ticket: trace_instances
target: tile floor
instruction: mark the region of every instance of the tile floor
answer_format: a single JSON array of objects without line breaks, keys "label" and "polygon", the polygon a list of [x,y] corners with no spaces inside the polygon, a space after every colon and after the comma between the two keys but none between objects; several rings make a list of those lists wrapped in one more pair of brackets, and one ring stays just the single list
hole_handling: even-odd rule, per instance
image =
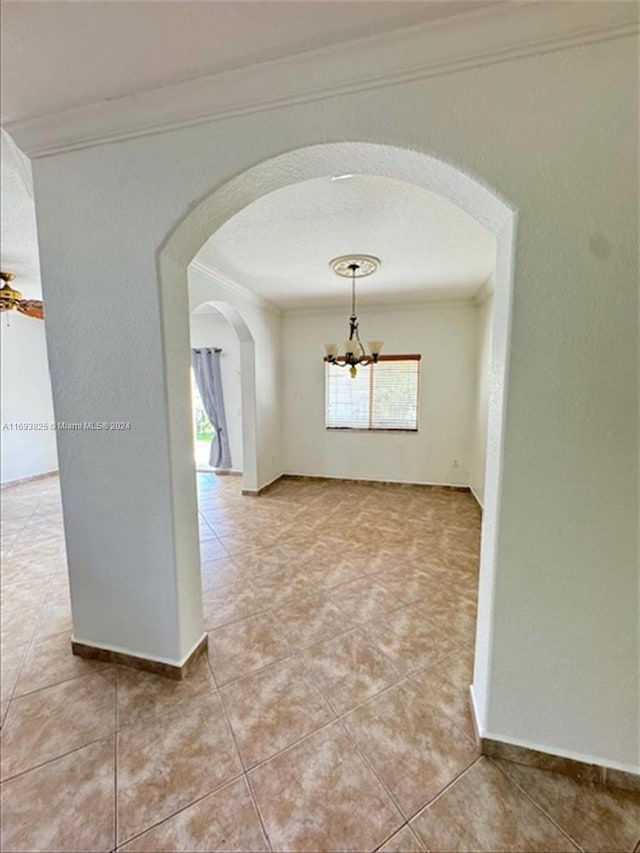
[{"label": "tile floor", "polygon": [[477,757],[466,699],[472,668],[480,516],[472,497],[462,491],[285,480],[259,499],[240,496],[239,478],[198,476],[205,624],[209,634],[209,651],[183,683],[72,657],[69,650],[70,618],[58,482],[52,478],[3,491],[2,586],[2,851],[422,851],[630,851],[640,849],[640,806],[637,795],[605,789],[547,772]]}]

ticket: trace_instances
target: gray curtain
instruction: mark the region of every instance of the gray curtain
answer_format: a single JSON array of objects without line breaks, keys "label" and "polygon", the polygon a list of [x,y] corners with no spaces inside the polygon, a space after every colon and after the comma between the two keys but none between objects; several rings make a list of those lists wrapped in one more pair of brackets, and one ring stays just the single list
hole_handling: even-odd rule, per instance
[{"label": "gray curtain", "polygon": [[220,361],[221,350],[217,348],[192,349],[192,364],[197,385],[206,413],[215,431],[216,435],[211,444],[209,463],[212,467],[224,469],[231,469],[232,463],[227,431],[221,374]]}]

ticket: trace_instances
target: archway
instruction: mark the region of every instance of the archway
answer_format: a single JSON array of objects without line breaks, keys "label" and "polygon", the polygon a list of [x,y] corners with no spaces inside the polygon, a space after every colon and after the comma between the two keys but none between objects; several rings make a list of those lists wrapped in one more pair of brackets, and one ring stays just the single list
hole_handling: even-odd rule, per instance
[{"label": "archway", "polygon": [[242,427],[242,463],[243,491],[248,492],[257,491],[256,442],[256,400],[255,377],[255,344],[253,336],[244,318],[235,306],[221,300],[208,300],[200,303],[190,311],[192,316],[200,314],[208,307],[213,309],[227,321],[238,339],[240,350],[241,419]]},{"label": "archway", "polygon": [[[504,436],[503,423],[507,391],[513,273],[517,212],[499,194],[462,170],[426,153],[384,145],[361,142],[346,142],[315,145],[295,150],[257,164],[211,192],[186,214],[158,252],[160,295],[170,413],[177,406],[186,406],[182,367],[188,358],[187,340],[184,332],[187,314],[186,299],[176,299],[174,295],[187,292],[187,267],[206,240],[231,217],[260,197],[291,184],[315,178],[352,174],[379,175],[414,184],[442,196],[459,207],[495,234],[497,245],[492,341],[492,357],[485,483],[485,492],[473,693],[477,720],[486,718],[492,650],[493,599],[496,544],[499,531]],[[173,464],[185,456],[183,449],[188,440],[178,418],[170,417]],[[264,485],[259,448],[256,459],[257,487]]]}]

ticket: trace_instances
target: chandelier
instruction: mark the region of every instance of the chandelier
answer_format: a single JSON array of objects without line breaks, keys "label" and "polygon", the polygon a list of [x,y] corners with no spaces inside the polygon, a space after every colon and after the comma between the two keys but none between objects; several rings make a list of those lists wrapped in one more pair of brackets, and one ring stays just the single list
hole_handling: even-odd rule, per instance
[{"label": "chandelier", "polygon": [[324,345],[326,362],[340,367],[349,366],[351,379],[357,376],[357,366],[377,363],[383,345],[382,341],[367,341],[368,354],[360,339],[359,330],[359,325],[356,313],[356,279],[372,274],[380,267],[380,259],[367,255],[357,256],[341,256],[332,260],[329,265],[337,275],[351,278],[352,291],[351,314],[349,319],[350,329],[349,338],[344,344],[344,355],[339,354],[339,344],[329,343]]}]

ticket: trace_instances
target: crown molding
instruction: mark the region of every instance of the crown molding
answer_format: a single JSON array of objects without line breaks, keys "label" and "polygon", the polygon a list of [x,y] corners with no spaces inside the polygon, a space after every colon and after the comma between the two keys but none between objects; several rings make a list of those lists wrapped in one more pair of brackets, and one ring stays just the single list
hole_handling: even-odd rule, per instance
[{"label": "crown molding", "polygon": [[201,261],[196,259],[189,264],[188,271],[193,271],[202,275],[213,283],[221,287],[245,301],[277,315],[282,317],[283,311],[279,306],[256,293],[249,288],[229,278]]},{"label": "crown molding", "polygon": [[638,33],[638,11],[635,3],[587,2],[523,2],[484,7],[462,14],[232,70],[52,114],[8,123],[6,128],[20,148],[32,159],[246,114],[441,75]]},{"label": "crown molding", "polygon": [[[323,305],[294,308],[284,308],[258,294],[254,291],[217,271],[200,260],[193,260],[187,270],[199,273],[212,282],[249,303],[282,317],[296,317],[344,313],[345,307],[343,302],[330,305]],[[361,305],[361,314],[370,311],[414,311],[418,308],[436,310],[470,308],[476,307],[476,296],[456,299],[428,299],[404,300],[400,302],[366,302]]]},{"label": "crown molding", "polygon": [[[359,315],[364,316],[369,312],[414,312],[418,310],[455,310],[475,308],[476,304],[473,298],[445,299],[437,298],[429,300],[424,298],[413,300],[404,300],[397,302],[382,301],[374,302],[359,302]],[[348,306],[342,303],[337,304],[284,309],[283,314],[284,318],[325,315],[348,314]]]}]

